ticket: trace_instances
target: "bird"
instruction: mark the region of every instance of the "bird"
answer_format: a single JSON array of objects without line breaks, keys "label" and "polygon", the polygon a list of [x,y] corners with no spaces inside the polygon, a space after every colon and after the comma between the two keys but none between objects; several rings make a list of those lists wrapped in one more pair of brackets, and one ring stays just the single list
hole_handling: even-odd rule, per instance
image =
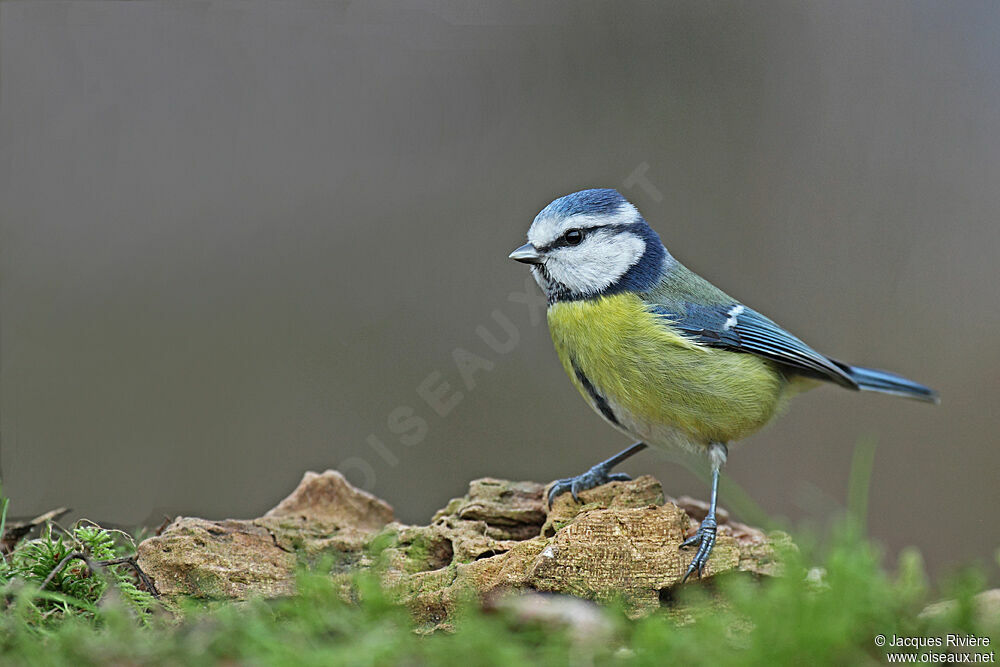
[{"label": "bird", "polygon": [[680,549],[696,548],[682,582],[695,573],[701,578],[717,538],[716,508],[720,473],[727,461],[730,445],[760,430],[781,413],[792,396],[827,382],[855,391],[878,392],[938,404],[939,396],[934,390],[888,371],[849,365],[818,352],[767,317],[736,300],[677,261],[635,206],[613,188],[586,189],[557,198],[538,213],[527,231],[527,242],[510,253],[509,258],[527,264],[547,300],[547,323],[559,360],[575,387],[591,407],[614,428],[637,442],[579,475],[554,481],[546,498],[550,508],[555,497],[568,491],[579,502],[579,492],[613,481],[631,479],[612,468],[647,447],[693,453],[707,459],[711,472],[710,508],[696,532],[681,543]]}]

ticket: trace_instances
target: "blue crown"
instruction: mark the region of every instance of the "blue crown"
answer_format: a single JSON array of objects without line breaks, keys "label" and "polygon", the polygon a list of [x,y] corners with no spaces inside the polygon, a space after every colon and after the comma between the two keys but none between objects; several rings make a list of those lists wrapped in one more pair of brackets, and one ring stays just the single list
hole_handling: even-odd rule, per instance
[{"label": "blue crown", "polygon": [[615,212],[628,201],[616,190],[607,188],[582,190],[559,198],[553,201],[540,212],[538,218],[558,216],[565,217],[580,214],[610,214]]}]

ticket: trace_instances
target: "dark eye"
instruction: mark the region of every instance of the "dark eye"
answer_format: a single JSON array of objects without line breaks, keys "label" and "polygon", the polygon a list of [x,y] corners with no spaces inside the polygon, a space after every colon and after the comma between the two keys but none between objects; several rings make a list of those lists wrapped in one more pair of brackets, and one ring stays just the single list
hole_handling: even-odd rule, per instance
[{"label": "dark eye", "polygon": [[565,240],[569,245],[573,246],[577,245],[581,243],[584,237],[583,231],[576,229],[569,229],[564,235]]}]

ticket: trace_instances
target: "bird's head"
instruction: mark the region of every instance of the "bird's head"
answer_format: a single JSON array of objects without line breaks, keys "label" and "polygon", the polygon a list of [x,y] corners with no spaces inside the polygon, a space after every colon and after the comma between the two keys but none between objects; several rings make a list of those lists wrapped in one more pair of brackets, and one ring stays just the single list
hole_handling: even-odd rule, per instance
[{"label": "bird's head", "polygon": [[533,275],[551,303],[558,301],[584,299],[624,291],[645,291],[654,286],[663,274],[664,262],[670,259],[658,236],[648,225],[635,207],[614,189],[588,189],[564,196],[553,201],[536,216],[527,234],[528,242],[510,254],[509,258],[531,265]]}]

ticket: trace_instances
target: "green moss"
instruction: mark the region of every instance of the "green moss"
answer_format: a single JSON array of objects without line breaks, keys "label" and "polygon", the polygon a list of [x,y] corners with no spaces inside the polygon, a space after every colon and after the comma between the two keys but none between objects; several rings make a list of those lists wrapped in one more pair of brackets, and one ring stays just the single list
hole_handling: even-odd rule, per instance
[{"label": "green moss", "polygon": [[[588,643],[585,636],[573,638],[562,629],[499,613],[483,614],[474,600],[465,600],[450,632],[421,636],[415,630],[432,628],[412,621],[415,612],[432,619],[437,598],[420,596],[420,586],[414,588],[415,602],[403,607],[370,576],[353,577],[354,601],[345,601],[341,583],[324,574],[301,572],[297,595],[288,598],[239,604],[184,605],[176,617],[164,616],[143,627],[121,607],[101,608],[88,615],[64,615],[61,623],[51,624],[42,633],[22,615],[24,598],[10,602],[0,625],[0,660],[6,664],[288,664],[377,665],[466,663],[477,665],[610,663],[627,665],[698,664],[885,664],[884,651],[873,644],[874,635],[934,636],[942,632],[998,635],[976,612],[971,597],[985,584],[980,572],[967,569],[936,588],[929,585],[918,554],[908,549],[893,569],[883,568],[879,550],[849,530],[841,530],[824,554],[783,553],[788,573],[785,577],[760,581],[737,573],[717,579],[713,587],[694,585],[676,590],[660,613],[635,621],[613,606],[604,611],[611,639]],[[941,594],[958,600],[943,617],[920,616],[924,604]],[[440,577],[454,577],[455,565],[423,575],[439,597]]]},{"label": "green moss", "polygon": [[[845,522],[821,543],[798,535],[799,550],[788,540],[775,540],[784,576],[757,578],[738,572],[661,592],[661,610],[639,620],[629,619],[629,600],[610,601],[599,613],[604,633],[573,632],[575,628],[501,611],[484,612],[469,582],[479,564],[450,564],[405,578],[406,587],[386,590],[376,574],[329,575],[341,568],[329,557],[299,572],[296,595],[273,600],[256,599],[244,603],[186,600],[170,611],[128,596],[128,574],[109,567],[106,580],[84,567],[68,567],[52,579],[50,590],[41,591],[38,586],[68,549],[84,549],[96,559],[119,554],[128,544],[96,526],[77,526],[71,536],[50,532],[22,546],[0,566],[4,612],[0,617],[0,665],[190,664],[317,665],[492,665],[533,664],[552,666],[584,664],[661,665],[666,663],[726,665],[803,664],[827,665],[886,664],[885,650],[874,643],[875,636],[940,637],[947,633],[993,637],[993,646],[971,652],[989,652],[1000,637],[1000,614],[985,615],[974,597],[986,586],[986,571],[970,566],[935,584],[928,580],[920,553],[907,548],[892,567],[884,565],[881,550],[863,537],[856,522]],[[362,557],[368,559],[402,558],[426,564],[436,548],[434,534],[391,527],[374,539]],[[533,558],[548,542],[536,539],[514,546],[508,559]],[[440,632],[441,610],[455,603],[459,611],[448,616],[448,632]],[[928,603],[945,597],[953,601],[932,613],[925,612]]]}]

